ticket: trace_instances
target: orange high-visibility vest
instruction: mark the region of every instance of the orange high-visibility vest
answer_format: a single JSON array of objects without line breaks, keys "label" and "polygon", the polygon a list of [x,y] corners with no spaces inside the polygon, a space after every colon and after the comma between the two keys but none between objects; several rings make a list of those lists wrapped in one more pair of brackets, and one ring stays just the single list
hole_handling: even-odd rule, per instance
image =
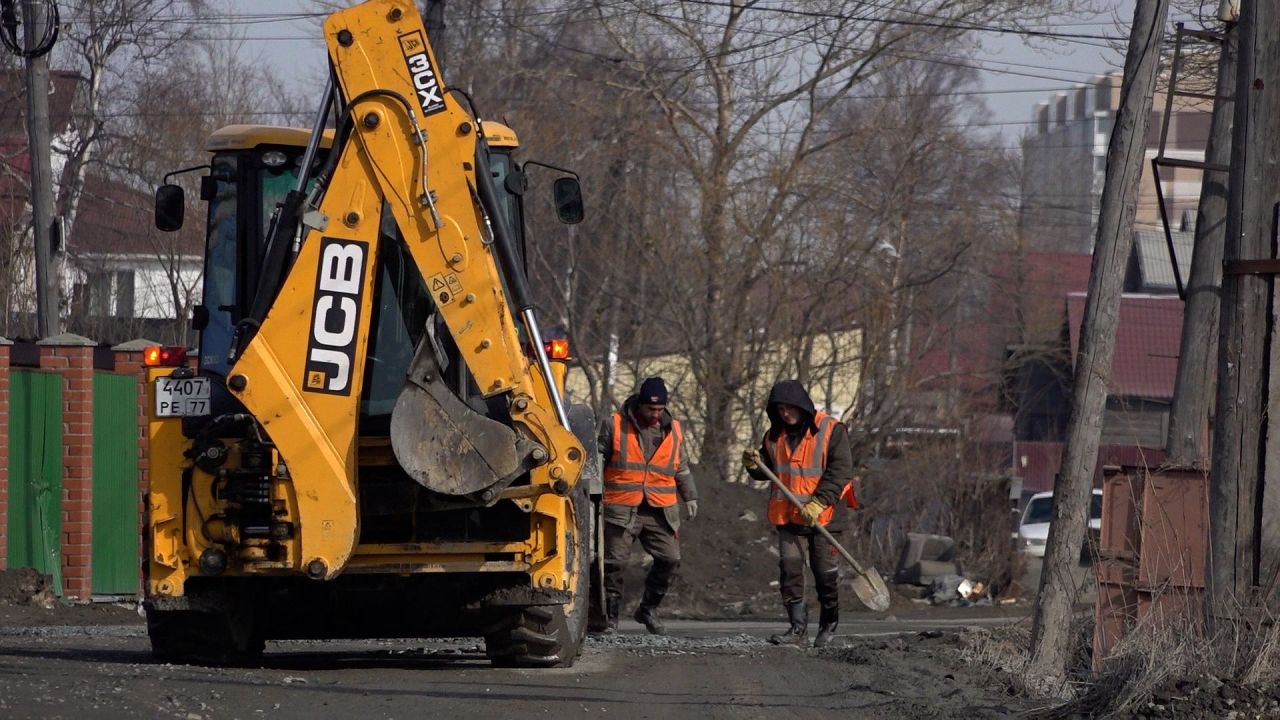
[{"label": "orange high-visibility vest", "polygon": [[678,421],[673,420],[671,429],[650,458],[646,459],[640,444],[638,431],[629,420],[624,422],[622,412],[614,413],[611,455],[604,469],[604,503],[638,507],[644,499],[653,507],[669,507],[677,502],[677,486],[675,476],[680,467],[680,455],[682,443],[682,433]]},{"label": "orange high-visibility vest", "polygon": [[[831,435],[838,421],[833,417],[819,410],[814,417],[814,423],[818,429],[816,434],[807,429],[803,438],[793,451],[788,445],[785,432],[780,432],[773,448],[775,474],[802,504],[810,501],[818,487],[826,465],[827,451]],[[795,524],[806,525],[803,514],[774,486],[768,505],[768,518],[773,525]],[[851,507],[857,507],[851,480],[842,487],[841,498]],[[823,526],[828,525],[834,514],[834,505],[828,507],[819,515],[818,522]]]}]

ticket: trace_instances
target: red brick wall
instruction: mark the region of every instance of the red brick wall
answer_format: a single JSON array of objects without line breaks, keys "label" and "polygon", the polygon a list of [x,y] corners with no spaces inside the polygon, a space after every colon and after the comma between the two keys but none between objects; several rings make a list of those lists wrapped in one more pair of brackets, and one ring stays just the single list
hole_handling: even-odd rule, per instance
[{"label": "red brick wall", "polygon": [[0,569],[7,568],[7,520],[9,449],[9,373],[10,345],[0,345]]},{"label": "red brick wall", "polygon": [[63,376],[63,497],[62,550],[61,554],[64,598],[86,600],[91,597],[92,519],[93,384],[93,346],[42,345],[39,350],[41,368],[61,372]]},{"label": "red brick wall", "polygon": [[143,582],[142,569],[146,554],[145,525],[146,499],[149,488],[148,459],[148,401],[146,375],[141,351],[133,352],[116,350],[115,355],[115,369],[118,374],[133,374],[137,380],[137,415],[138,479],[138,498],[137,511],[139,539],[139,589]]}]

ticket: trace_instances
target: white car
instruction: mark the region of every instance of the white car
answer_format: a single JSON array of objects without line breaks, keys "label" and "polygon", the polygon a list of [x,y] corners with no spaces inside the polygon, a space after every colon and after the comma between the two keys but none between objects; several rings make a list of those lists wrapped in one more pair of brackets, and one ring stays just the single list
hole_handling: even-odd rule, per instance
[{"label": "white car", "polygon": [[[1053,491],[1034,494],[1028,501],[1021,519],[1016,538],[1017,549],[1033,557],[1044,558],[1051,517]],[[1096,540],[1100,532],[1102,503],[1102,491],[1095,488],[1092,492],[1088,523],[1090,536]]]}]

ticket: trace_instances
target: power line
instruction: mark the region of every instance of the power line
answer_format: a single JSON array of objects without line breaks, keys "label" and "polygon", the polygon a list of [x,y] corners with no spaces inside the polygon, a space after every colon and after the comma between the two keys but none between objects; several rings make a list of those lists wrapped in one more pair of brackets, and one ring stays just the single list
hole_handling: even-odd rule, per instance
[{"label": "power line", "polygon": [[[998,31],[1002,33],[1022,34],[1032,37],[1048,37],[1052,34],[1047,31],[956,23],[943,23],[863,16],[844,16],[828,12],[808,11],[772,6],[751,6],[751,10],[806,17],[890,23],[914,26],[935,26],[966,31]],[[1071,82],[1066,78],[1007,70],[1014,67],[1088,75],[1093,73],[1066,68],[986,59],[963,60],[953,56],[923,54],[912,59],[1006,75]],[[284,13],[264,13],[208,14],[188,18],[178,17],[165,20],[171,23],[241,25],[297,21],[327,17],[328,12],[288,12]],[[511,18],[481,7],[489,16],[517,30],[522,31],[551,46],[584,54],[603,60],[615,61],[620,59],[563,45],[530,31],[527,26],[517,25]],[[271,35],[267,36],[209,37],[216,40],[239,40],[277,42],[300,41],[323,42],[320,36]],[[566,13],[558,9],[523,13],[521,17],[541,15],[562,16]],[[583,22],[565,19],[542,24],[555,27]],[[688,3],[724,7],[710,0],[683,0]],[[618,10],[622,3],[605,3],[602,7]],[[775,35],[775,39],[791,39],[793,34]],[[923,13],[904,11],[921,17],[936,18]],[[750,58],[744,62],[755,62],[759,58]],[[685,58],[691,62],[704,58]],[[972,91],[972,95],[981,95],[982,91]],[[637,10],[629,14],[644,14]],[[673,20],[685,19],[663,16]],[[991,66],[999,64],[1003,69]]]},{"label": "power line", "polygon": [[58,5],[54,0],[39,0],[45,9],[42,35],[36,39],[32,48],[25,47],[23,39],[18,36],[18,29],[21,24],[16,11],[16,0],[0,0],[0,43],[12,53],[28,60],[42,57],[51,51],[59,35],[60,17]]},{"label": "power line", "polygon": [[[876,23],[1000,34],[1007,34],[1048,39],[1079,40],[1127,41],[1127,37],[1108,35],[1080,33],[1067,33],[964,23],[937,20],[938,16],[911,12],[934,20],[912,20],[900,18],[884,18],[873,16],[856,16],[763,5],[750,5],[743,9],[761,12],[770,12],[780,14],[848,21]],[[680,0],[685,3],[721,7],[726,7],[721,3],[710,0]]]},{"label": "power line", "polygon": [[[982,63],[993,62],[986,60],[971,60],[954,56],[921,54],[914,55],[904,52],[882,51],[885,55],[935,64],[984,71],[989,73],[1063,82],[1074,82],[1068,78],[993,68]],[[504,16],[481,9],[493,19],[506,25],[513,30],[527,35],[549,46],[589,57],[597,60],[614,63],[634,60],[582,49],[542,36],[526,27],[515,23]],[[1041,70],[1049,70],[1091,76],[1097,73],[1021,63],[1002,63],[1009,66],[1017,66]],[[689,22],[709,27],[720,27],[716,23],[651,13],[647,16],[678,22]],[[773,33],[774,41],[791,39],[797,33]],[[870,48],[859,48],[833,44],[832,47],[866,53]],[[707,60],[707,55],[676,59],[696,63]],[[734,54],[751,48],[741,48],[727,51],[713,56]],[[755,63],[760,58],[748,58],[741,63]],[[770,35],[767,31],[757,30],[755,34]]]}]

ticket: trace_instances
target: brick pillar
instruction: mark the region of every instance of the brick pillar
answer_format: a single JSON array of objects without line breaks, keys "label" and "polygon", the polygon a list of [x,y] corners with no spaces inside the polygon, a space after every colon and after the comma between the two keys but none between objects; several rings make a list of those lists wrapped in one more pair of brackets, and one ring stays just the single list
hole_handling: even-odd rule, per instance
[{"label": "brick pillar", "polygon": [[9,463],[9,377],[11,341],[0,337],[0,570],[7,568],[7,515]]},{"label": "brick pillar", "polygon": [[61,560],[64,598],[88,601],[91,595],[92,518],[93,406],[94,341],[72,334],[64,334],[39,341],[40,367],[63,374],[63,511]]},{"label": "brick pillar", "polygon": [[147,346],[159,345],[160,343],[140,339],[121,344],[113,347],[116,372],[120,374],[133,374],[137,379],[137,417],[138,431],[137,435],[138,457],[138,530],[140,538],[139,545],[139,588],[143,587],[142,569],[146,558],[145,516],[147,505],[147,494],[149,490],[149,420],[148,391],[145,368],[143,364],[143,352]]}]

